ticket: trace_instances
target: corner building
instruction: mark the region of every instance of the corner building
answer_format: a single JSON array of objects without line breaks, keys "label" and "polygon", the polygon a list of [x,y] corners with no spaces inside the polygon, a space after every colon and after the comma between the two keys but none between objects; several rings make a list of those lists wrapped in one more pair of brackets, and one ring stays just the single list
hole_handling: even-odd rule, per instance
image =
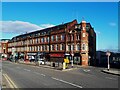
[{"label": "corner building", "polygon": [[73,21],[63,24],[62,24],[52,27],[41,30],[39,30],[32,32],[28,33],[13,37],[8,43],[8,53],[11,54],[13,48],[17,51],[15,52],[24,53],[27,57],[27,55],[32,53],[43,52],[49,54],[49,60],[55,62],[63,62],[65,54],[73,55],[73,58],[74,64],[84,65],[86,66],[91,65],[95,65],[96,61],[96,33],[95,33],[93,28],[90,23],[86,23],[86,21],[82,21],[81,23],[78,23],[77,20],[73,20]]}]

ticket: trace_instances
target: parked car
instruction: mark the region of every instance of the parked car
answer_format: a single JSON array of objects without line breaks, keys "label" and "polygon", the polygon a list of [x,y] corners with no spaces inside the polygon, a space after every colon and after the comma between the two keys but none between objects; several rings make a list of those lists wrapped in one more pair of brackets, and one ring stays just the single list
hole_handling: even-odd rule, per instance
[{"label": "parked car", "polygon": [[38,61],[39,65],[41,64],[45,64],[44,60],[40,60]]},{"label": "parked car", "polygon": [[36,55],[36,62],[38,62],[39,66],[41,64],[45,64],[45,57],[44,53],[42,53],[38,52]]}]

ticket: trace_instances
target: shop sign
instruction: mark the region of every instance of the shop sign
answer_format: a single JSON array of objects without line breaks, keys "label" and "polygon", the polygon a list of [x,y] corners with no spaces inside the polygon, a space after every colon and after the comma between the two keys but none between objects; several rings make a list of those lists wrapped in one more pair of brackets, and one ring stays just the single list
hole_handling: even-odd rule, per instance
[{"label": "shop sign", "polygon": [[27,53],[27,55],[36,55],[36,53]]},{"label": "shop sign", "polygon": [[64,57],[64,55],[62,54],[50,54],[51,57]]}]

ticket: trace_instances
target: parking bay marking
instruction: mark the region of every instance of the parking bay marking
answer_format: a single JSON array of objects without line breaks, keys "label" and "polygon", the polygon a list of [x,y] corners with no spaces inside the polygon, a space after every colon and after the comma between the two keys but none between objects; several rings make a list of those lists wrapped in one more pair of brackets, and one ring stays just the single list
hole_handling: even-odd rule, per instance
[{"label": "parking bay marking", "polygon": [[52,77],[51,78],[53,79],[64,83],[69,84],[76,87],[80,88],[84,88],[83,87],[69,82],[59,79]]}]

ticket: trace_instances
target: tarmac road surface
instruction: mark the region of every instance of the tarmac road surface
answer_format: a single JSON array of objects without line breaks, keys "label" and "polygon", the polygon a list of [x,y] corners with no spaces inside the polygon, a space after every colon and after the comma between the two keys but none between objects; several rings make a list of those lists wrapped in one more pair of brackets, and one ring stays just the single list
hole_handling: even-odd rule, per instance
[{"label": "tarmac road surface", "polygon": [[40,67],[36,66],[20,64],[16,64],[8,61],[4,61],[2,66],[4,75],[5,74],[8,75],[18,88],[118,88],[118,76],[106,74],[101,72],[100,69],[93,67],[95,68],[81,68],[83,67],[73,70],[67,71],[63,71],[52,69]]}]

